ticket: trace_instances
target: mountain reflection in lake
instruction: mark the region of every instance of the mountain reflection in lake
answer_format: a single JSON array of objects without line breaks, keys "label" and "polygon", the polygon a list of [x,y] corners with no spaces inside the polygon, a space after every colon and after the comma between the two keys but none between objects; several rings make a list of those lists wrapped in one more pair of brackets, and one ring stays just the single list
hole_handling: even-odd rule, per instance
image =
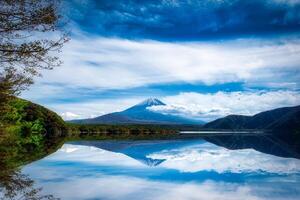
[{"label": "mountain reflection in lake", "polygon": [[224,137],[211,137],[175,140],[143,141],[86,141],[67,143],[59,150],[43,159],[23,167],[23,173],[28,174],[34,180],[38,186],[43,187],[44,194],[52,194],[63,199],[135,199],[139,200],[146,199],[201,199],[205,200],[216,199],[300,199],[300,161],[295,148],[289,148],[289,145],[278,144],[269,138],[261,139],[245,137],[239,137],[238,145],[234,138],[222,136]]}]

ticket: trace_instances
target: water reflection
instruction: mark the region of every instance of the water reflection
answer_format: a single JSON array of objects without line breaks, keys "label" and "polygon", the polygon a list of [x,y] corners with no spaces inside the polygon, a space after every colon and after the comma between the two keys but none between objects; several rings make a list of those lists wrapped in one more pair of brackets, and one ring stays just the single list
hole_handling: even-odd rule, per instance
[{"label": "water reflection", "polygon": [[22,173],[18,171],[2,170],[0,173],[0,199],[2,200],[6,199],[15,200],[15,199],[22,200],[59,200],[59,198],[56,198],[52,195],[47,195],[41,194],[42,188],[40,187],[38,188],[34,186],[34,182],[29,176]]},{"label": "water reflection", "polygon": [[296,158],[300,159],[300,150],[299,141],[297,140],[290,139],[287,134],[273,135],[264,135],[262,134],[258,136],[245,135],[247,136],[241,135],[218,135],[202,138],[207,141],[212,143],[226,148],[235,150],[238,149],[247,149],[251,148],[261,152],[277,156],[283,157],[287,157]]},{"label": "water reflection", "polygon": [[[300,199],[300,160],[294,147],[286,149],[286,146],[277,145],[273,146],[265,142],[266,147],[262,148],[264,142],[271,140],[236,137],[216,137],[152,141],[85,141],[68,143],[56,152],[39,161],[33,163],[23,168],[23,173],[28,173],[38,186],[44,187],[43,194],[52,194],[63,199],[157,199],[226,199],[295,199]],[[283,146],[284,150],[277,151]]]}]

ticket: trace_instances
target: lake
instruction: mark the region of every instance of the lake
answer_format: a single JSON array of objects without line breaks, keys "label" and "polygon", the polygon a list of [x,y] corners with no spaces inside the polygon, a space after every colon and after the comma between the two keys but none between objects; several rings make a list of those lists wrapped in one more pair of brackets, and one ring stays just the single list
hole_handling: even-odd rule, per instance
[{"label": "lake", "polygon": [[281,141],[268,136],[217,136],[213,137],[199,137],[180,139],[141,141],[81,141],[65,143],[61,148],[54,153],[42,159],[25,166],[21,169],[22,174],[27,174],[30,179],[34,181],[34,186],[42,189],[39,193],[50,194],[57,198],[69,200],[85,199],[94,200],[117,200],[121,199],[140,200],[159,199],[157,200],[183,199],[196,200],[201,199],[205,200],[218,199],[224,200],[229,199],[257,200],[262,199],[300,199],[300,162],[297,147],[292,147]]}]

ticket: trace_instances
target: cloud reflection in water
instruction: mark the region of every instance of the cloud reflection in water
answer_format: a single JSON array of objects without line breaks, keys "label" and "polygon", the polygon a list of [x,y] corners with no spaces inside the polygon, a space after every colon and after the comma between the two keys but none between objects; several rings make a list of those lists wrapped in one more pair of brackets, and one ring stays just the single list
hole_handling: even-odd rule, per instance
[{"label": "cloud reflection in water", "polygon": [[45,192],[53,194],[64,199],[141,199],[201,199],[205,200],[216,199],[247,199],[251,200],[262,199],[300,199],[300,190],[297,186],[300,182],[300,161],[293,158],[282,158],[261,153],[252,149],[236,150],[230,150],[208,143],[182,142],[160,143],[159,146],[168,146],[158,150],[155,142],[140,146],[137,154],[144,154],[145,158],[165,160],[155,167],[144,164],[140,159],[142,155],[129,154],[131,148],[136,150],[134,145],[130,145],[116,152],[106,150],[91,146],[72,144],[66,144],[59,150],[53,154],[39,161],[26,166],[23,171],[27,173],[43,187]]}]

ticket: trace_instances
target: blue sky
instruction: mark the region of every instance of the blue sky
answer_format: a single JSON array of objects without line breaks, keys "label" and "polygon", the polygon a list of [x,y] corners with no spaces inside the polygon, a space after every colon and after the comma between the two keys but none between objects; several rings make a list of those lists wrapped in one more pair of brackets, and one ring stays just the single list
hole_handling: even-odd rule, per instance
[{"label": "blue sky", "polygon": [[63,13],[68,23],[66,29],[70,30],[71,40],[64,48],[59,56],[63,62],[62,66],[51,71],[42,72],[43,78],[36,78],[36,84],[21,95],[23,97],[51,108],[67,119],[90,117],[121,110],[149,97],[156,97],[164,101],[168,105],[154,108],[158,112],[198,118],[208,121],[229,114],[252,114],[273,108],[300,104],[299,82],[300,78],[300,0],[229,0],[178,1],[174,0],[117,1],[99,0],[89,1],[73,0],[63,2]]}]

